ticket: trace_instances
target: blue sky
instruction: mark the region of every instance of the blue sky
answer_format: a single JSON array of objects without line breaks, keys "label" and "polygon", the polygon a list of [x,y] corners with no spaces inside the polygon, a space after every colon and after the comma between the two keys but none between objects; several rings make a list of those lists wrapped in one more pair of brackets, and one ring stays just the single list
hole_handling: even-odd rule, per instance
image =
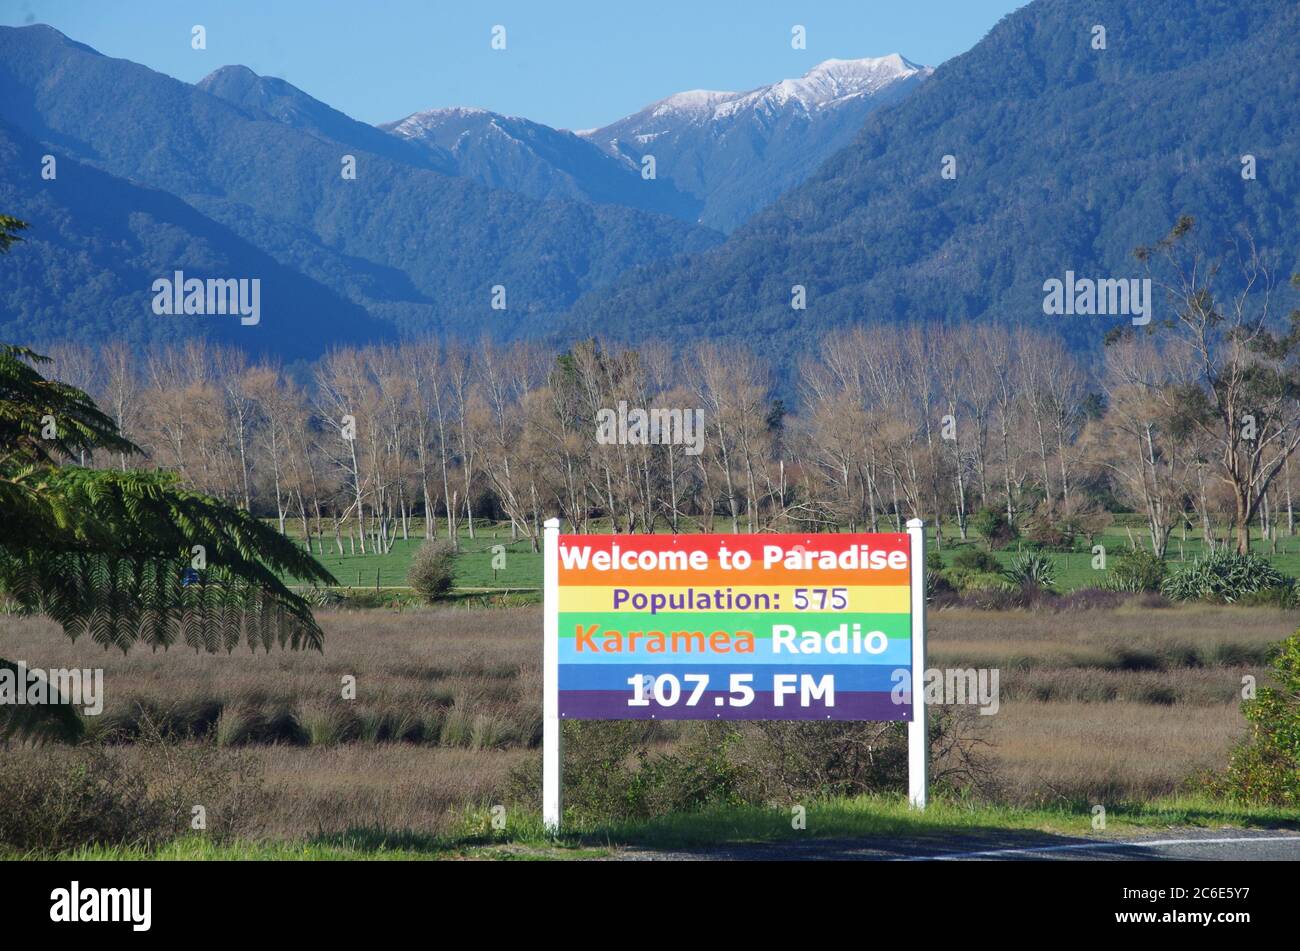
[{"label": "blue sky", "polygon": [[[1005,14],[1025,4],[1023,0],[689,0],[604,0],[458,0],[317,0],[311,3],[288,0],[129,0],[1,0],[0,24],[44,22],[105,54],[126,58],[192,83],[221,65],[241,63],[262,74],[279,76],[358,119],[373,123],[394,120],[421,109],[454,105],[479,106],[567,129],[603,125],[671,93],[694,88],[742,90],[800,74],[822,60],[900,53],[919,64],[935,65],[972,47]],[[493,52],[488,41],[493,24],[506,26],[507,50]],[[792,50],[789,33],[795,23],[807,27],[807,50]],[[191,50],[190,29],[196,23],[207,28],[207,50]]]}]

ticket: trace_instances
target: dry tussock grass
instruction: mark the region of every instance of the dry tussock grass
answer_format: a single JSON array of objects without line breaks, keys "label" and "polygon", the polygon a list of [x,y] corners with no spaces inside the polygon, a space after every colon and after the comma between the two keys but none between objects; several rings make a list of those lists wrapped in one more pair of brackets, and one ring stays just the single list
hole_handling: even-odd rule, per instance
[{"label": "dry tussock grass", "polygon": [[1161,610],[1128,606],[1110,610],[1050,613],[1019,610],[996,612],[965,609],[934,611],[929,616],[931,659],[964,658],[966,663],[996,666],[1110,666],[1116,664],[1123,651],[1142,652],[1178,659],[1189,651],[1209,658],[1218,653],[1246,652],[1261,657],[1267,648],[1300,627],[1300,613],[1272,609],[1193,605]]},{"label": "dry tussock grass", "polygon": [[[369,832],[434,835],[453,832],[460,816],[469,808],[484,809],[501,802],[511,771],[533,752],[447,749],[395,743],[318,747],[252,746],[239,750],[207,748],[204,757],[206,775],[221,778],[216,783],[191,783],[177,793],[191,797],[175,802],[169,822],[149,831],[166,839],[189,832],[190,811],[195,804],[205,807],[209,831],[236,828],[241,838],[272,840],[307,840]],[[105,747],[100,752],[114,769],[151,789],[169,784],[165,766],[159,763],[156,750],[136,744]],[[6,774],[39,777],[59,762],[82,762],[73,750],[25,747],[4,751]],[[255,782],[242,788],[226,788],[235,769]],[[183,756],[195,745],[168,744]],[[123,807],[140,808],[142,803],[123,803]],[[91,803],[89,808],[100,809],[103,803]]]},{"label": "dry tussock grass", "polygon": [[1245,725],[1237,704],[1161,706],[1123,701],[1106,703],[1021,701],[1005,704],[998,715],[990,717],[990,738],[996,758],[998,778],[1012,800],[1031,803],[1084,799],[1105,805],[1125,800],[1140,800],[1176,792],[1189,777],[1204,770],[1221,769],[1226,763],[1228,751],[1242,736]]},{"label": "dry tussock grass", "polygon": [[[499,800],[511,769],[534,751],[540,736],[541,670],[540,607],[490,610],[328,611],[319,614],[326,636],[326,654],[196,655],[189,651],[109,653],[86,641],[72,645],[47,620],[0,617],[0,655],[36,666],[103,666],[107,706],[99,730],[127,725],[143,708],[248,752],[262,761],[268,782],[282,789],[258,824],[267,836],[335,834],[360,826],[439,831],[460,808]],[[1046,612],[951,609],[931,613],[931,667],[1000,667],[1002,702],[999,714],[985,718],[1005,796],[1013,801],[1040,802],[1063,797],[1112,802],[1171,792],[1196,771],[1220,767],[1245,728],[1237,706],[1243,675],[1262,677],[1265,649],[1300,626],[1300,615],[1271,609],[1195,606],[1155,610],[1128,606],[1110,610]],[[357,700],[340,700],[341,677],[357,677]],[[114,755],[134,756],[130,743],[117,746]],[[664,731],[663,742],[675,743],[676,729]]]},{"label": "dry tussock grass", "polygon": [[[228,655],[197,654],[180,646],[164,651],[107,652],[85,638],[72,644],[46,619],[0,617],[0,655],[41,667],[104,667],[105,713],[90,723],[95,732],[134,735],[143,712],[181,732],[216,732],[223,742],[311,743],[314,735],[330,740],[392,739],[391,730],[415,718],[423,728],[407,731],[413,741],[451,745],[524,746],[535,744],[540,730],[540,625],[538,608],[479,611],[448,609],[416,612],[360,611],[321,612],[318,616],[327,637],[325,654],[279,652],[251,655],[245,648]],[[342,700],[343,677],[356,677],[356,700]]]},{"label": "dry tussock grass", "polygon": [[458,817],[467,807],[483,808],[499,802],[511,770],[531,753],[521,750],[504,751],[447,749],[405,744],[357,744],[328,748],[257,748],[250,751],[262,764],[268,786],[282,792],[271,797],[256,824],[261,836],[274,839],[340,835],[359,828],[434,834],[450,832]]}]

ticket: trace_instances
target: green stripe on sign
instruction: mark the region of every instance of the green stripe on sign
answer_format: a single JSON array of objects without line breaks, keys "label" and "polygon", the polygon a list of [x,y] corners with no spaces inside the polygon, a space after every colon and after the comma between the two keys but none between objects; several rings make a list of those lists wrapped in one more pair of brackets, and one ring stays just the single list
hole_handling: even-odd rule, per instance
[{"label": "green stripe on sign", "polygon": [[770,638],[773,625],[784,624],[794,627],[797,632],[811,631],[824,634],[847,622],[851,634],[853,623],[858,623],[863,634],[879,630],[891,639],[909,639],[911,632],[911,613],[792,612],[784,613],[761,612],[671,613],[656,614],[629,612],[560,612],[559,617],[560,637],[574,638],[579,624],[585,628],[597,624],[601,632],[608,630],[670,633],[676,631],[702,632],[706,635],[718,630],[733,632],[740,630],[750,631],[757,638]]}]

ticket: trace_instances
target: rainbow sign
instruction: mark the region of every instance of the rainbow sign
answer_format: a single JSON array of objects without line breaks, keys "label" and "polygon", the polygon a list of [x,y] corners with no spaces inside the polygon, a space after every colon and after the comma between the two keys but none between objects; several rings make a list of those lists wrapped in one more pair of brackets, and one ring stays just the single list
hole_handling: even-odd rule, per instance
[{"label": "rainbow sign", "polygon": [[899,534],[558,536],[554,613],[559,717],[571,719],[778,720],[912,720],[912,538]]}]

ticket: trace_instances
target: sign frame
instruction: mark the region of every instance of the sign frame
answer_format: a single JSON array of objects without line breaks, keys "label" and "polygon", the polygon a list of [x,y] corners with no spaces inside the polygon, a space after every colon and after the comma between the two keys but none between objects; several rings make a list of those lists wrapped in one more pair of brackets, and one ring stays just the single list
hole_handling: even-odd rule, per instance
[{"label": "sign frame", "polygon": [[[560,519],[552,518],[544,522],[543,629],[542,819],[547,830],[557,834],[561,829],[563,810],[563,784],[562,779],[563,741],[559,708],[559,549]],[[924,696],[924,680],[926,660],[925,627],[926,590],[924,521],[915,517],[907,522],[906,530],[910,540],[911,668],[911,718],[907,722],[908,770],[908,799],[912,808],[925,809],[928,797],[928,726]]]}]

